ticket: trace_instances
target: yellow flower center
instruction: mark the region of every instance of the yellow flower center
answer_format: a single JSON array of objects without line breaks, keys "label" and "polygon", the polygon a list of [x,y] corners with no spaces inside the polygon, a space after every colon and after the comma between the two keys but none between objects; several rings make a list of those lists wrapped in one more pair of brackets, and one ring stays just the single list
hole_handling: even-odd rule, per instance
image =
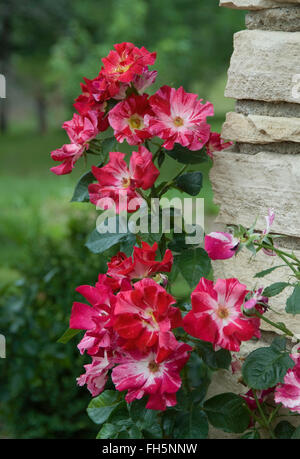
[{"label": "yellow flower center", "polygon": [[226,307],[222,306],[219,306],[218,310],[217,311],[217,316],[222,319],[226,319],[229,315],[229,311]]},{"label": "yellow flower center", "polygon": [[121,73],[121,74],[126,72],[130,67],[130,65],[123,65],[121,61],[117,67],[116,66],[115,72],[117,73]]},{"label": "yellow flower center", "polygon": [[178,127],[183,126],[184,122],[182,118],[178,116],[177,117],[173,119],[173,122],[176,127]]},{"label": "yellow flower center", "polygon": [[159,369],[159,365],[154,361],[153,361],[149,363],[148,367],[151,372],[156,373]]},{"label": "yellow flower center", "polygon": [[132,130],[133,129],[140,129],[142,124],[142,120],[136,113],[129,118],[129,124]]},{"label": "yellow flower center", "polygon": [[130,186],[131,182],[130,177],[124,177],[122,180],[122,187],[124,188],[128,188]]}]

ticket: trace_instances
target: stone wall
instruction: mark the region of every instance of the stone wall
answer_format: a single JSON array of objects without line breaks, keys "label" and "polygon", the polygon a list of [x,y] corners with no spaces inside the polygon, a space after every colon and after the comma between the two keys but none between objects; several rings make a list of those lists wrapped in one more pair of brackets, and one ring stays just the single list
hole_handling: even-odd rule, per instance
[{"label": "stone wall", "polygon": [[[256,229],[262,231],[265,227],[265,216],[270,208],[275,209],[276,217],[272,230],[284,236],[277,241],[279,246],[300,256],[300,84],[298,93],[297,82],[300,81],[300,0],[220,0],[220,6],[248,10],[246,17],[246,29],[234,35],[234,49],[229,68],[225,96],[236,99],[236,107],[235,112],[228,113],[222,129],[222,138],[236,142],[234,146],[224,152],[214,153],[214,164],[210,176],[214,192],[214,202],[220,206],[220,211],[213,229],[222,231],[227,225],[240,223],[249,228],[258,214]],[[262,279],[254,279],[254,274],[263,269],[280,264],[276,258],[261,254],[250,262],[251,254],[247,250],[232,259],[214,262],[215,276],[223,278],[236,277],[250,288],[266,285],[286,279],[289,272],[285,267],[276,271]],[[268,311],[268,316],[273,320],[285,322],[290,329],[300,335],[300,316],[292,316],[284,313],[286,297],[292,292],[288,291],[272,299],[272,305],[282,316]],[[243,388],[228,372],[223,374],[216,374],[214,382],[210,389],[210,395],[228,391],[243,392]],[[263,334],[259,343],[250,342],[242,344],[241,355],[245,355],[255,348],[269,344],[275,334],[267,324],[262,323]],[[217,438],[225,438],[229,436],[213,429],[209,436]]]}]

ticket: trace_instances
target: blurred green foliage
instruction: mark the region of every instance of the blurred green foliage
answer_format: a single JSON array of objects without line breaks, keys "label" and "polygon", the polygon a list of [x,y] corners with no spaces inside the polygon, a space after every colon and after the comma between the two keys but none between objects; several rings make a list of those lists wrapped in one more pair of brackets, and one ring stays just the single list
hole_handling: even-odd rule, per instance
[{"label": "blurred green foliage", "polygon": [[134,2],[127,0],[112,0],[108,6],[98,7],[102,2],[95,0],[84,2],[73,1],[74,18],[70,21],[68,35],[62,35],[52,49],[49,79],[61,89],[68,102],[79,93],[79,82],[84,77],[93,78],[98,74],[102,64],[99,58],[107,55],[113,44],[124,41],[134,42],[138,46],[144,46],[151,51],[157,51],[157,60],[154,66],[160,74],[154,89],[163,84],[178,86],[183,85],[187,90],[199,92],[207,90],[226,68],[232,51],[232,34],[243,27],[244,13],[219,8],[217,0],[163,0],[141,0]]},{"label": "blurred green foliage", "polygon": [[244,27],[244,12],[220,9],[218,0],[140,0],[133,2],[129,0],[112,0],[108,3],[103,0],[61,0],[57,3],[50,0],[28,0],[24,3],[17,0],[7,0],[0,3],[0,38],[2,45],[0,51],[0,72],[8,75],[12,74],[20,86],[32,96],[37,106],[37,121],[41,131],[46,128],[45,112],[55,110],[56,106],[62,103],[71,111],[71,103],[80,91],[79,83],[84,76],[92,78],[98,75],[101,65],[101,58],[106,55],[115,43],[129,41],[157,52],[157,60],[155,67],[159,72],[156,88],[163,83],[177,86],[183,85],[187,91],[194,91],[206,99],[209,94],[209,88],[225,73],[232,50],[232,37],[234,32]]},{"label": "blurred green foliage", "polygon": [[106,270],[105,258],[90,253],[84,246],[86,235],[86,220],[77,218],[69,222],[67,235],[62,244],[49,236],[41,238],[32,246],[30,259],[19,267],[19,274],[23,276],[18,281],[1,288],[0,311],[1,329],[6,335],[7,359],[0,359],[0,432],[4,435],[6,431],[19,438],[70,438],[75,436],[94,437],[95,433],[85,411],[91,397],[85,388],[79,388],[76,384],[76,379],[83,371],[82,363],[88,363],[89,359],[82,357],[76,347],[77,337],[67,345],[59,344],[56,341],[68,327],[68,320],[73,300],[81,300],[81,296],[74,291],[77,286],[86,283],[95,284],[98,273]]}]

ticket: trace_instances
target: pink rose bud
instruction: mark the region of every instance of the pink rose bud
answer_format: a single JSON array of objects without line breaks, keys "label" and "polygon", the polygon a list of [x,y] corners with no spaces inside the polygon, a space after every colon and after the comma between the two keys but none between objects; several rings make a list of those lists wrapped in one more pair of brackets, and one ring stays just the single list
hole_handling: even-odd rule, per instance
[{"label": "pink rose bud", "polygon": [[240,240],[229,233],[219,232],[213,232],[205,236],[205,249],[209,256],[213,260],[217,260],[228,259],[234,256],[235,253],[238,248]]}]

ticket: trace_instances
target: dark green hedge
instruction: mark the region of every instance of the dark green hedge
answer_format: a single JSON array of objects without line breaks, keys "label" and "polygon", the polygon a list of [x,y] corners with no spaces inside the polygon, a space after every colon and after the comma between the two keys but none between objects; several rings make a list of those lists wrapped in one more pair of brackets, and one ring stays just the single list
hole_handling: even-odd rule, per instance
[{"label": "dark green hedge", "polygon": [[75,378],[83,372],[83,364],[88,362],[88,358],[80,356],[76,346],[78,337],[67,344],[59,344],[55,342],[67,328],[72,302],[81,298],[75,291],[76,286],[86,283],[95,283],[98,273],[107,271],[104,258],[90,253],[83,245],[87,235],[81,228],[86,227],[85,222],[70,221],[68,238],[62,243],[49,238],[38,240],[31,250],[31,256],[25,265],[17,267],[22,279],[0,296],[0,332],[6,336],[7,348],[7,359],[0,359],[0,437],[9,434],[18,438],[61,438],[90,437],[94,438],[97,430],[86,414],[86,407],[90,400],[90,395],[85,388],[78,388]]}]

